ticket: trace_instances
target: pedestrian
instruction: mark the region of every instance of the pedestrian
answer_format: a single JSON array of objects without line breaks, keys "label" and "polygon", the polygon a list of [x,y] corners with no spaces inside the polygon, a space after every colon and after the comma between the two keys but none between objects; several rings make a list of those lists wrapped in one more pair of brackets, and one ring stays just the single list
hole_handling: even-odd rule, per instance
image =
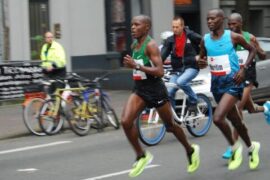
[{"label": "pedestrian", "polygon": [[164,74],[160,52],[156,43],[148,34],[151,28],[151,19],[145,15],[140,15],[133,18],[131,24],[131,33],[133,38],[135,39],[131,47],[132,51],[132,56],[128,55],[125,56],[123,62],[127,68],[133,69],[133,78],[135,85],[132,93],[129,97],[123,109],[121,121],[126,136],[136,154],[136,160],[129,174],[130,177],[135,177],[141,174],[147,164],[151,163],[153,156],[150,152],[144,150],[138,140],[138,132],[135,121],[144,108],[148,107],[150,108],[155,107],[166,126],[167,132],[172,132],[185,148],[189,162],[186,170],[191,173],[197,170],[200,163],[199,150],[199,146],[194,144],[190,145],[181,127],[174,123],[171,109],[166,88],[161,78]]},{"label": "pedestrian", "polygon": [[66,57],[64,49],[61,44],[55,41],[54,38],[53,33],[49,31],[47,31],[44,35],[45,41],[44,45],[42,47],[40,57],[42,61],[41,66],[43,68],[43,72],[48,76],[52,78],[59,76],[64,76],[66,73]]},{"label": "pedestrian", "polygon": [[[66,57],[64,49],[61,44],[55,41],[54,38],[53,33],[49,31],[48,31],[44,34],[45,42],[43,46],[42,45],[40,57],[42,61],[41,64],[45,78],[54,79],[60,78],[61,77],[65,77],[66,73]],[[63,83],[55,82],[50,85],[50,86],[47,93],[51,94],[55,91],[58,86],[58,88],[62,88],[64,87]]]},{"label": "pedestrian", "polygon": [[[251,91],[254,86],[257,88],[259,84],[258,83],[256,79],[256,59],[253,59],[253,60],[250,66],[249,65],[247,69],[245,72],[244,87],[243,94],[241,100],[237,104],[239,111],[239,112],[243,119],[243,117],[242,110],[247,109],[249,113],[254,113],[263,112],[268,115],[270,107],[270,103],[269,101],[264,104],[264,106],[258,106],[260,105],[254,104],[254,103],[251,96]],[[228,21],[228,26],[230,30],[234,32],[242,35],[246,41],[248,43],[252,45],[256,48],[258,57],[262,60],[266,59],[266,54],[260,46],[255,36],[246,31],[243,31],[242,26],[243,22],[241,14],[237,13],[233,13],[229,16]],[[241,45],[237,45],[236,48],[236,52],[239,58],[239,62],[240,66],[244,66],[245,63],[247,59],[248,53],[248,51],[244,49]],[[232,153],[231,149],[229,146],[226,151],[223,155],[222,157],[225,159],[229,159],[231,157]],[[239,135],[235,128],[234,127],[233,135],[235,140],[238,140]],[[265,105],[267,107],[269,108],[264,108]]]},{"label": "pedestrian", "polygon": [[[200,60],[199,58],[198,64],[200,68],[205,68],[209,64],[211,75],[211,91],[217,103],[217,105],[213,117],[214,124],[218,127],[225,137],[230,145],[233,153],[228,162],[228,170],[236,170],[241,164],[243,159],[242,156],[242,146],[240,142],[235,140],[232,135],[232,131],[225,119],[226,118],[230,120],[235,129],[236,129],[248,148],[249,165],[250,169],[256,169],[259,164],[259,156],[260,144],[259,142],[251,141],[247,128],[243,122],[242,118],[236,105],[237,101],[241,99],[243,90],[243,82],[245,70],[251,65],[257,50],[245,41],[245,39],[240,35],[229,30],[225,30],[223,25],[225,17],[222,9],[211,9],[207,15],[207,23],[210,33],[204,35],[201,45]],[[239,64],[238,57],[234,48],[238,43],[249,52],[246,63],[240,68]]]},{"label": "pedestrian", "polygon": [[[171,78],[170,78],[169,82],[176,84],[181,88],[188,97],[188,106],[189,110],[193,112],[197,110],[197,96],[190,86],[190,82],[198,75],[199,69],[196,63],[196,58],[198,59],[200,41],[201,41],[201,36],[193,31],[186,27],[185,28],[184,18],[177,16],[172,19],[172,27],[173,35],[167,38],[162,48],[161,53],[162,60],[165,61],[169,55],[171,56],[172,74]],[[175,95],[178,88],[169,87],[168,91],[171,103],[175,108]]]}]

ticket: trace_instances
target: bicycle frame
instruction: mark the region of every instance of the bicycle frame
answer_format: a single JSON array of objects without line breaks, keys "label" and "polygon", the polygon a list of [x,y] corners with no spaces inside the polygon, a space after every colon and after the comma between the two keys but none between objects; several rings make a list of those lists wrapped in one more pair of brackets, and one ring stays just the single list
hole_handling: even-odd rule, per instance
[{"label": "bicycle frame", "polygon": [[[171,105],[171,108],[174,120],[180,124],[188,122],[194,119],[201,118],[205,117],[205,115],[201,112],[199,108],[197,108],[198,112],[199,113],[195,116],[189,117],[188,113],[185,113],[187,97],[186,94],[183,99],[183,102],[181,108],[181,112],[180,117],[177,115],[173,107]],[[151,108],[150,111],[148,119],[148,123],[153,123],[153,124],[157,123],[159,119],[159,115],[158,113],[154,114],[154,108]],[[154,115],[154,119],[153,117]]]}]

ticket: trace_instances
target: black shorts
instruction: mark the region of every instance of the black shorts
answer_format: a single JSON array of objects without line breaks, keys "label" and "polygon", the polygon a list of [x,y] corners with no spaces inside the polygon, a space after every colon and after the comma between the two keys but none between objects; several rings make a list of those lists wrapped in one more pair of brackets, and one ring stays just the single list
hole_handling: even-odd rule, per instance
[{"label": "black shorts", "polygon": [[135,82],[135,86],[132,91],[142,98],[145,102],[148,108],[152,108],[153,107],[157,108],[162,106],[163,105],[168,101],[169,101],[167,89],[165,86],[164,82],[162,80],[159,80],[155,81],[147,81]]},{"label": "black shorts", "polygon": [[259,84],[258,83],[256,79],[256,64],[254,61],[251,66],[247,68],[249,69],[245,70],[245,76],[244,85],[245,87],[251,84],[251,83],[257,88]]}]

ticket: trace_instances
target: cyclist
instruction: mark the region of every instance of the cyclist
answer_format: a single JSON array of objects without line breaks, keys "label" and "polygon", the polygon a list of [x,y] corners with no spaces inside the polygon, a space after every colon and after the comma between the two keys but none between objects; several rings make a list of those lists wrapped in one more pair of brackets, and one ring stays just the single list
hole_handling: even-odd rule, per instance
[{"label": "cyclist", "polygon": [[[224,30],[223,23],[225,18],[223,9],[213,9],[207,12],[207,23],[208,27],[211,32],[205,35],[201,43],[201,48],[200,57],[198,64],[200,68],[205,68],[209,62],[209,64],[212,76],[211,77],[211,90],[216,101],[217,105],[213,116],[213,120],[215,124],[221,131],[231,146],[233,153],[228,162],[228,170],[236,170],[242,164],[242,147],[241,143],[233,138],[231,129],[225,119],[227,117],[236,129],[248,148],[249,154],[249,165],[250,169],[256,169],[259,164],[259,157],[260,143],[252,141],[250,139],[247,128],[243,122],[237,108],[236,103],[242,97],[243,88],[244,70],[250,66],[257,50],[252,46],[248,44],[242,36],[229,30]],[[240,68],[234,45],[239,44],[249,51],[246,63]]]},{"label": "cyclist", "polygon": [[[174,34],[172,36],[168,37],[163,46],[161,51],[161,55],[163,62],[171,54],[172,75],[169,81],[176,84],[188,95],[189,109],[191,111],[196,111],[197,96],[191,88],[189,83],[197,76],[199,72],[199,68],[197,66],[196,61],[197,55],[199,51],[199,45],[202,37],[198,34],[185,27],[184,20],[182,17],[177,16],[172,19],[172,30]],[[168,91],[171,102],[174,108],[175,102],[174,98],[177,90],[176,88],[168,87]]]},{"label": "cyclist", "polygon": [[[239,101],[237,105],[239,110],[240,115],[243,117],[242,111],[245,108],[251,113],[265,112],[266,115],[268,113],[264,107],[265,106],[267,106],[269,110],[270,108],[270,102],[266,102],[264,106],[261,106],[255,105],[252,99],[251,95],[251,91],[253,87],[253,86],[258,87],[258,83],[256,79],[256,61],[257,60],[253,59],[252,63],[245,72],[244,88],[243,95],[241,99],[241,101]],[[246,41],[246,42],[251,44],[256,48],[258,57],[262,60],[266,58],[266,54],[260,46],[255,36],[249,33],[250,32],[243,31],[242,26],[242,16],[238,13],[232,13],[229,18],[228,21],[228,26],[230,30],[234,32],[242,35]],[[239,62],[240,66],[244,66],[248,53],[249,52],[242,47],[243,46],[238,45],[237,44],[236,49],[239,58]],[[229,146],[226,151],[223,155],[222,157],[225,159],[229,159],[231,157],[232,153],[231,149]],[[234,129],[233,133],[235,140],[237,140],[239,135],[238,134],[235,128]]]},{"label": "cyclist", "polygon": [[151,20],[148,16],[142,15],[133,17],[131,24],[131,34],[135,40],[131,47],[133,51],[132,56],[126,55],[124,58],[123,62],[125,66],[133,70],[133,77],[135,84],[133,91],[123,109],[121,121],[124,131],[136,154],[136,160],[129,174],[130,177],[135,177],[141,174],[147,164],[151,163],[153,156],[149,151],[145,152],[141,146],[138,139],[138,131],[134,122],[139,114],[146,106],[151,107],[155,107],[166,126],[168,132],[172,132],[185,148],[189,162],[186,170],[191,173],[197,170],[200,162],[199,151],[199,146],[194,144],[190,145],[181,127],[176,125],[173,121],[171,106],[169,102],[166,88],[161,78],[164,74],[163,69],[162,62],[157,44],[148,34],[151,27]]}]

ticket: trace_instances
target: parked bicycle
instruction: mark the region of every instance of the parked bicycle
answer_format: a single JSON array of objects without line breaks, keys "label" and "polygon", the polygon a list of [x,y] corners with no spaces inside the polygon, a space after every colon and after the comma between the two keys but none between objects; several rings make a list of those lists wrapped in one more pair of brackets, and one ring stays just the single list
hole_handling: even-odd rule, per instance
[{"label": "parked bicycle", "polygon": [[43,85],[39,83],[37,84],[33,84],[26,87],[25,87],[24,91],[24,95],[25,99],[23,103],[22,102],[23,112],[23,121],[26,127],[32,134],[40,136],[46,135],[42,130],[39,125],[38,120],[38,116],[40,108],[45,100],[46,96],[46,94],[43,89]]},{"label": "parked bicycle", "polygon": [[[119,128],[119,122],[115,112],[109,103],[108,99],[108,95],[105,94],[102,89],[99,81],[104,79],[104,77],[97,77],[94,81],[90,81],[79,76],[77,76],[77,80],[80,80],[84,85],[77,88],[73,88],[67,87],[67,83],[65,80],[66,88],[58,88],[55,93],[53,98],[44,102],[39,114],[39,120],[40,126],[45,133],[49,135],[56,134],[61,129],[64,119],[68,120],[71,130],[78,135],[82,136],[87,135],[91,127],[95,127],[97,129],[101,129],[108,125],[104,122],[108,122],[117,129]],[[66,100],[66,96],[71,97],[71,101]],[[76,95],[69,96],[76,91]],[[69,94],[65,96],[61,96],[61,94]]]},{"label": "parked bicycle", "polygon": [[[43,80],[39,83],[29,85],[25,87],[24,91],[25,99],[23,103],[22,102],[23,112],[23,120],[25,125],[30,132],[35,135],[41,136],[46,135],[40,127],[38,120],[39,113],[44,101],[50,99],[51,97],[48,92],[48,88],[52,85],[51,84],[57,81],[63,84],[64,84],[64,79],[62,78],[57,79],[59,80],[51,79],[45,79]],[[74,76],[77,74],[71,73],[67,73],[66,77],[69,78],[69,83],[74,82]]]},{"label": "parked bicycle", "polygon": [[[96,78],[91,82],[87,82],[83,85],[88,88],[82,91],[83,99],[82,103],[78,106],[74,107],[72,110],[72,114],[69,121],[72,129],[77,135],[82,136],[86,135],[90,129],[90,127],[97,129],[102,129],[110,125],[114,127],[115,129],[119,129],[120,125],[118,118],[114,110],[110,104],[110,99],[107,93],[105,93],[101,87],[100,81],[107,80],[106,76],[109,74],[104,75]],[[90,118],[92,114],[97,121],[97,122],[93,124],[93,118]]]}]

